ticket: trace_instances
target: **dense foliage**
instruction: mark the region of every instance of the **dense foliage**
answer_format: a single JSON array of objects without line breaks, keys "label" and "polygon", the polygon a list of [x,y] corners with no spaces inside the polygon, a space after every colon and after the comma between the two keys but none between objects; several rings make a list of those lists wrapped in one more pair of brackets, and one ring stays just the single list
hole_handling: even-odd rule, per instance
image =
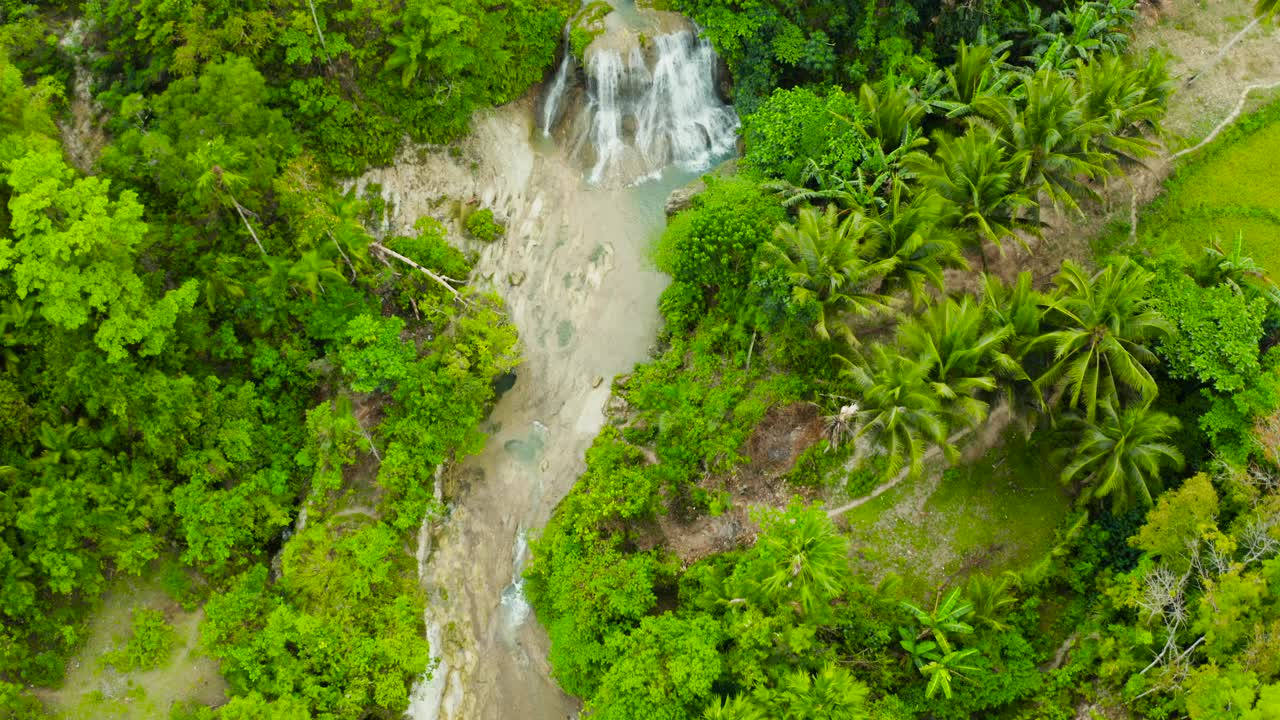
[{"label": "dense foliage", "polygon": [[[269,104],[297,128],[310,153],[323,164],[345,175],[391,160],[403,136],[440,143],[466,130],[471,114],[480,107],[512,101],[541,78],[556,54],[562,26],[576,6],[567,0],[516,0],[505,4],[459,0],[361,1],[341,4],[276,2],[175,4],[110,0],[85,4],[74,27],[66,28],[60,4],[11,2],[3,10],[14,55],[26,67],[67,81],[78,54],[92,67],[99,97],[115,114],[116,129],[147,129],[149,102],[175,83],[191,83],[213,66],[234,60],[259,71],[269,88]],[[63,46],[43,40],[52,33],[68,38]]]},{"label": "dense foliage", "polygon": [[[337,14],[323,42],[310,30],[324,16],[292,8],[104,3],[90,5],[87,46],[105,85],[111,137],[91,175],[70,167],[54,121],[64,93],[54,74],[28,85],[21,69],[45,71],[73,57],[15,43],[0,59],[0,290],[2,358],[0,431],[0,671],[5,711],[30,704],[16,695],[23,684],[54,685],[86,634],[86,614],[113,576],[149,574],[175,556],[199,572],[206,602],[203,648],[219,660],[236,698],[219,717],[263,717],[262,712],[342,718],[395,715],[407,706],[409,688],[428,666],[420,592],[406,542],[432,506],[434,468],[481,447],[479,425],[493,398],[492,380],[517,363],[516,337],[497,299],[441,278],[466,278],[471,267],[434,222],[422,222],[412,237],[375,237],[365,228],[381,222],[378,202],[337,191],[323,166],[351,170],[388,157],[404,127],[437,138],[458,133],[474,107],[515,97],[550,63],[562,10],[523,2],[492,10],[461,2],[467,21],[436,2],[409,7],[354,8]],[[132,636],[104,660],[122,672],[164,663],[174,640],[162,617],[142,608],[134,615]],[[25,6],[6,8],[8,38],[51,17]],[[392,79],[379,48],[394,41],[414,50]],[[527,64],[495,75],[489,59],[503,52]],[[351,96],[354,78],[379,101]],[[324,105],[304,111],[303,89]],[[498,28],[474,34],[477,18]],[[356,125],[380,139],[365,143]]]}]

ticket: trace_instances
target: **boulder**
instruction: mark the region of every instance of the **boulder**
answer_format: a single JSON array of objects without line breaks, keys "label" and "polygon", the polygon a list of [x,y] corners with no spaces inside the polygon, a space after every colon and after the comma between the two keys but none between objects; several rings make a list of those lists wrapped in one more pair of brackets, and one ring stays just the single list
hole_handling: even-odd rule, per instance
[{"label": "boulder", "polygon": [[698,179],[688,185],[672,191],[665,202],[665,213],[668,218],[692,207],[692,198],[706,188],[704,180]]}]

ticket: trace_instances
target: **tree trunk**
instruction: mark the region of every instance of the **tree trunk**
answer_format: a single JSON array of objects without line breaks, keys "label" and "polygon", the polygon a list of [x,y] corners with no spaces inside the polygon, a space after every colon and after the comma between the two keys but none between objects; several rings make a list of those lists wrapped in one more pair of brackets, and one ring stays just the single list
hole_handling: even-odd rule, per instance
[{"label": "tree trunk", "polygon": [[318,19],[313,0],[307,0],[310,11],[317,34],[323,51],[325,55],[326,62],[332,66],[332,61],[329,55],[322,31]]},{"label": "tree trunk", "polygon": [[372,243],[370,247],[393,258],[398,260],[423,273],[446,289],[458,300],[466,302],[459,292],[449,282],[461,282],[434,273],[410,259],[386,247],[380,243]]},{"label": "tree trunk", "polygon": [[244,209],[233,196],[231,198],[233,205],[255,242],[264,256],[267,256],[266,251],[248,220],[245,214]]}]

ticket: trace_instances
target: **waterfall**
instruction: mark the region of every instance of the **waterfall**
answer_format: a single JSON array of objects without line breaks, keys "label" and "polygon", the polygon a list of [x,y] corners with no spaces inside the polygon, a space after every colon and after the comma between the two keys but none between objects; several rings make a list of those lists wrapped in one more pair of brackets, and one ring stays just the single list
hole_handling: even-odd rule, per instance
[{"label": "waterfall", "polygon": [[[575,122],[566,122],[570,151],[584,163],[588,182],[594,184],[610,181],[630,182],[652,176],[671,163],[691,172],[701,171],[733,153],[739,121],[734,109],[721,100],[716,90],[716,56],[710,43],[684,28],[645,39],[644,35],[626,30],[605,35],[587,48],[585,100],[563,110],[566,117],[575,116]],[[567,69],[550,84],[544,104],[543,130],[550,129],[574,79]]]},{"label": "waterfall", "polygon": [[643,60],[634,54],[625,62],[619,52],[611,50],[595,53],[590,59],[588,65],[589,83],[588,87],[590,108],[592,115],[590,138],[596,154],[596,162],[589,175],[589,182],[596,183],[601,180],[604,172],[621,158],[626,148],[622,139],[625,96],[622,91],[624,87],[630,87],[633,83],[624,83],[624,78],[633,72],[645,70]]},{"label": "waterfall", "polygon": [[641,107],[637,130],[637,146],[651,163],[673,162],[689,170],[699,170],[708,167],[714,159],[727,155],[735,149],[738,119],[733,109],[721,103],[715,88],[715,64],[717,59],[710,43],[684,32],[656,37],[657,56],[652,81]]},{"label": "waterfall", "polygon": [[549,137],[558,117],[558,112],[566,90],[572,66],[572,55],[567,46],[543,105],[542,120],[542,127],[544,136]]}]

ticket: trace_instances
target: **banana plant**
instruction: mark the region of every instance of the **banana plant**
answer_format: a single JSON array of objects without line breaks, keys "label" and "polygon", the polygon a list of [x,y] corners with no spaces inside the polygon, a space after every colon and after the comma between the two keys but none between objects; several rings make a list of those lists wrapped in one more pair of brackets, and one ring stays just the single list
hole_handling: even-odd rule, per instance
[{"label": "banana plant", "polygon": [[920,672],[928,679],[926,690],[926,699],[932,699],[941,691],[946,699],[951,699],[953,694],[952,687],[953,678],[965,678],[964,673],[976,672],[981,668],[965,663],[966,659],[978,653],[973,648],[948,652],[937,659],[920,668]]},{"label": "banana plant", "polygon": [[916,641],[932,638],[937,644],[943,655],[952,653],[954,649],[948,637],[948,633],[955,635],[973,634],[974,628],[963,620],[975,610],[972,604],[962,599],[960,588],[954,588],[944,597],[939,594],[936,598],[932,610],[926,610],[906,601],[901,602],[900,606],[913,615],[920,627],[916,635]]}]

